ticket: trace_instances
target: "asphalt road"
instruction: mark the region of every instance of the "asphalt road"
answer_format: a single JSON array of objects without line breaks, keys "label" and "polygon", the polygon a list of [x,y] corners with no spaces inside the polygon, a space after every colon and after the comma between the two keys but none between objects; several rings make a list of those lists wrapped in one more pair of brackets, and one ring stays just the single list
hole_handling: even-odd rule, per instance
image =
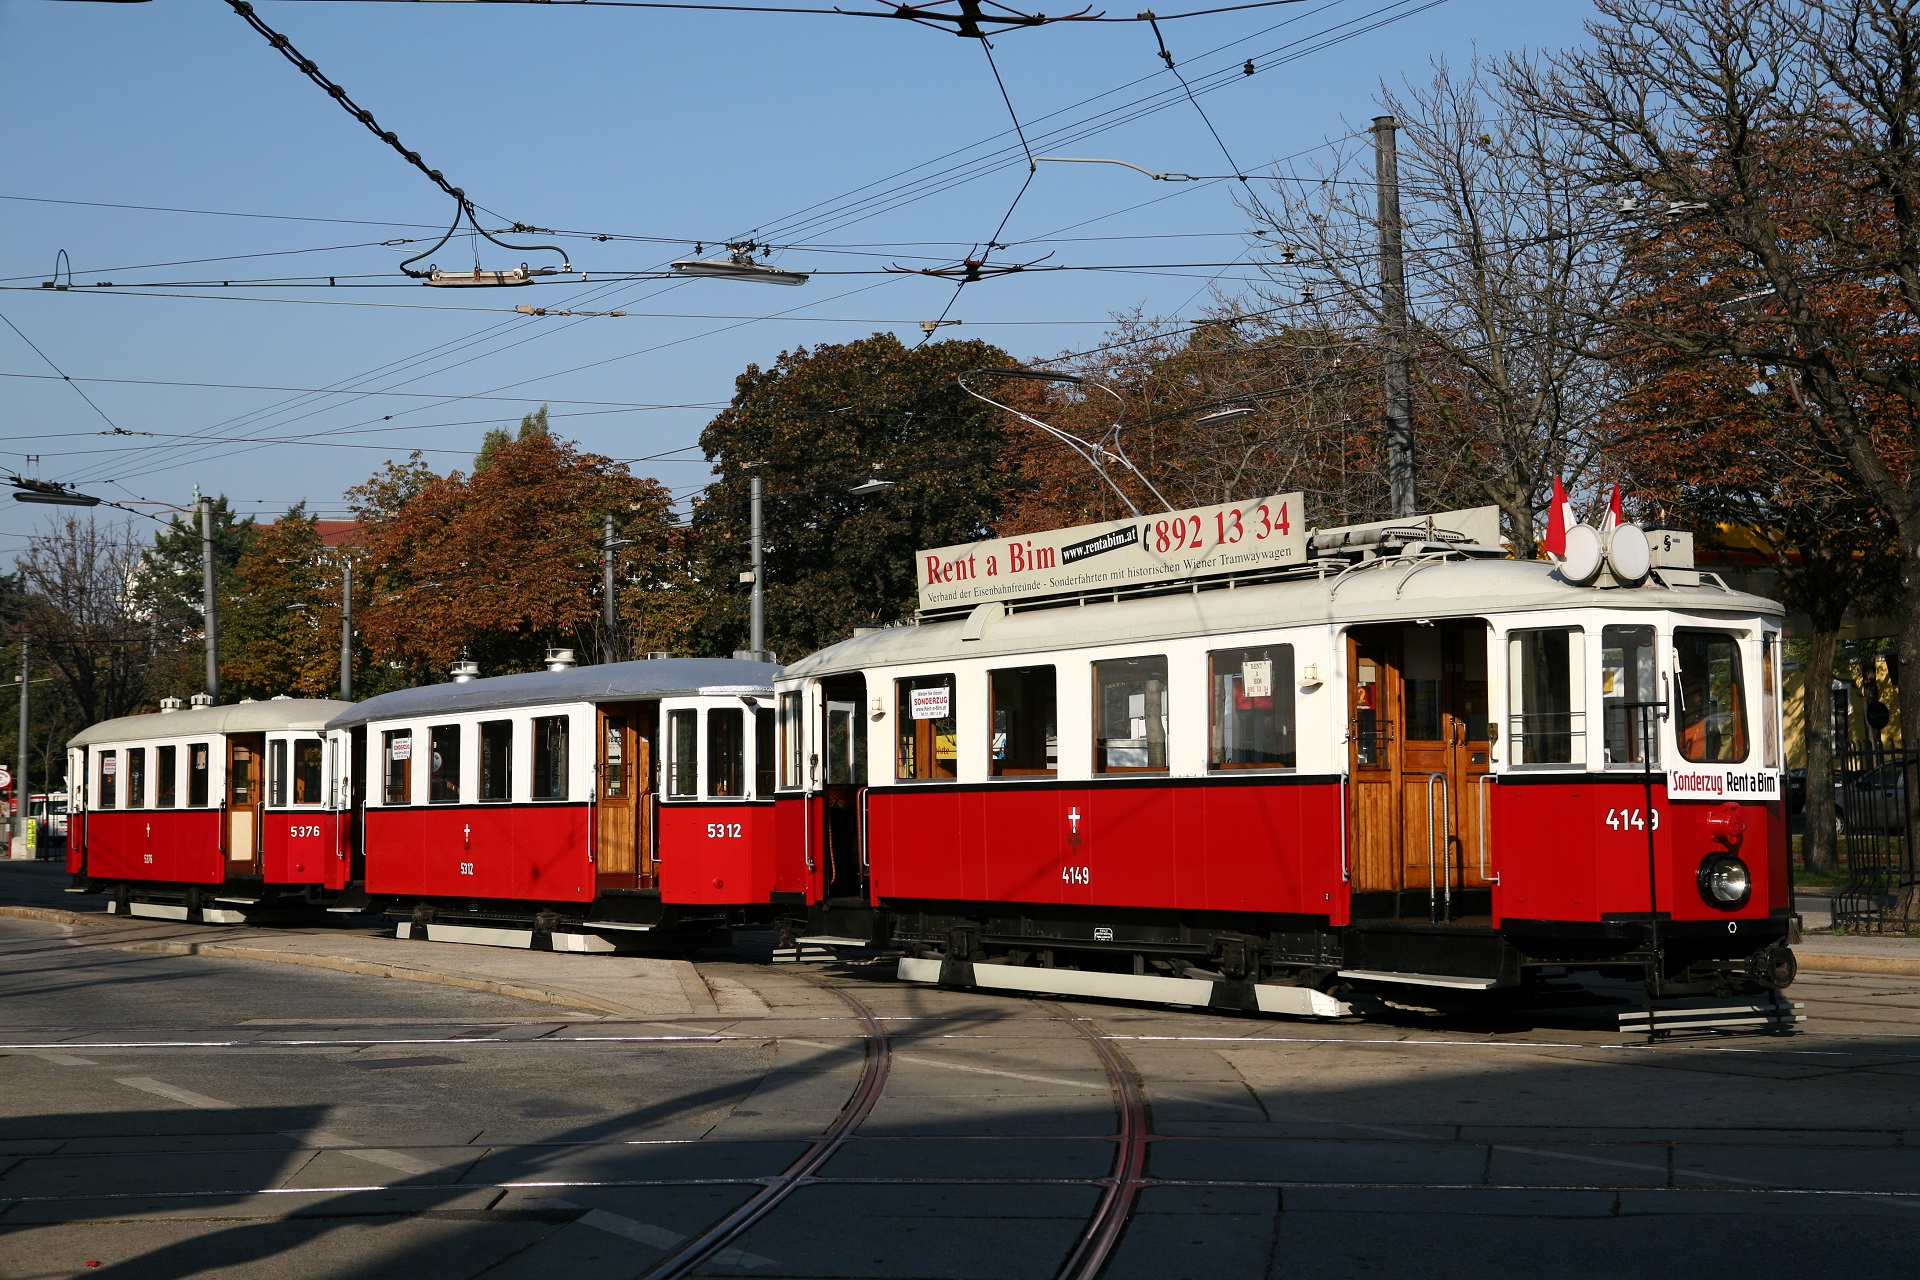
[{"label": "asphalt road", "polygon": [[1220,1279],[1236,1277],[1843,1274],[1904,1265],[1920,1207],[1920,980],[1830,976],[1802,981],[1809,1029],[1786,1038],[1720,1034],[1650,1045],[1564,1013],[1397,1011],[1373,1022],[1309,1023],[902,988],[873,970],[707,964],[765,999],[767,1015],[632,1022],[568,1018],[552,1007],[460,990],[248,961],[135,953],[77,944],[71,926],[3,919],[0,943],[0,1277],[618,1277],[675,1276]]}]

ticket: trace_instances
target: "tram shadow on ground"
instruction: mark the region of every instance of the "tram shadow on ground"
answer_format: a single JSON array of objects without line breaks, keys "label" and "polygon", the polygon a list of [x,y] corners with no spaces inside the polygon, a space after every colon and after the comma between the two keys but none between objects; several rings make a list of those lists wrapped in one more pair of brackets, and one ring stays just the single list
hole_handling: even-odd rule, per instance
[{"label": "tram shadow on ground", "polygon": [[[1901,1037],[1824,1042],[1724,1034],[1658,1046],[1631,1037],[1517,1037],[1474,1017],[1421,1015],[1425,1038],[1379,1022],[1330,1025],[1004,998],[987,1002],[895,987],[888,1089],[857,1135],[809,1182],[697,1275],[1043,1280],[1057,1274],[1098,1207],[1117,1149],[1114,1095],[1090,1047],[1058,1019],[1079,1019],[1121,1047],[1146,1087],[1152,1138],[1138,1203],[1105,1276],[1110,1280],[1222,1280],[1280,1275],[1538,1276],[1572,1268],[1594,1275],[1684,1265],[1690,1276],[1825,1275],[1863,1250],[1905,1250],[1920,1201],[1920,1055]],[[394,1144],[403,1155],[442,1162],[413,1176],[310,1143],[346,1118],[320,1106],[52,1114],[0,1121],[5,1232],[112,1230],[138,1245],[90,1274],[159,1280],[207,1274],[352,1277],[641,1277],[787,1169],[852,1091],[866,1054],[844,1031],[837,1040],[786,1039],[807,1051],[759,1079],[680,1091],[523,1142],[451,1152]],[[662,1125],[721,1106],[747,1126],[686,1141],[661,1134]],[[75,1274],[51,1261],[34,1276]]]}]

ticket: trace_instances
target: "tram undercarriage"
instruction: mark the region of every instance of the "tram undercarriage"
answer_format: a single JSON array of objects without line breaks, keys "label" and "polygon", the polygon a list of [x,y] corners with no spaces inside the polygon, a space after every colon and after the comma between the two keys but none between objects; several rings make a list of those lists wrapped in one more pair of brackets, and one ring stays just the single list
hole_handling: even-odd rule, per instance
[{"label": "tram undercarriage", "polygon": [[1180,916],[1149,910],[1048,908],[1044,913],[976,904],[920,903],[871,912],[864,922],[852,903],[813,913],[814,940],[843,945],[880,938],[903,951],[901,979],[951,986],[1026,990],[1319,1016],[1340,1016],[1356,1001],[1413,991],[1528,992],[1569,974],[1590,973],[1642,983],[1649,999],[1764,996],[1794,980],[1791,918],[1744,922],[1735,932],[1716,922],[1659,922],[1657,942],[1646,918],[1613,920],[1575,930],[1563,922],[1435,923],[1422,920],[1371,920],[1334,928],[1321,916]]}]

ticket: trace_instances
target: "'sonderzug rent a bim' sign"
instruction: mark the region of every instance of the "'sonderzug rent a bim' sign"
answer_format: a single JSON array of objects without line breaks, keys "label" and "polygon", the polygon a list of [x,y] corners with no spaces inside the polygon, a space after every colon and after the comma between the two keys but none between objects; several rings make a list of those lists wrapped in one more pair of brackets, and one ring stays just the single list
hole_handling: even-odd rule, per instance
[{"label": "'sonderzug rent a bim' sign", "polygon": [[922,551],[916,561],[921,610],[945,609],[987,601],[1105,589],[1302,564],[1307,545],[1300,493],[1258,499]]}]

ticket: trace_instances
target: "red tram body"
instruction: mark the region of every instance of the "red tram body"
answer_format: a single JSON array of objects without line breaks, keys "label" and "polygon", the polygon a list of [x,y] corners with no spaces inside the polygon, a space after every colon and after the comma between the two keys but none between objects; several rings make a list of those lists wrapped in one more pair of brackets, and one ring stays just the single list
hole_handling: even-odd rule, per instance
[{"label": "red tram body", "polygon": [[[1621,968],[1665,994],[1763,992],[1791,981],[1794,934],[1781,774],[1779,606],[1673,562],[1582,586],[1549,563],[1507,559],[1488,510],[1324,534],[1285,571],[983,601],[858,636],[795,663],[779,680],[781,841],[802,845],[812,940],[895,943],[905,979],[1323,1015],[1343,1008],[1335,995],[1400,986],[1492,991],[1568,969]],[[1472,534],[1435,532],[1448,517]]]},{"label": "red tram body", "polygon": [[355,761],[351,816],[365,860],[364,890],[374,902],[411,915],[402,936],[588,951],[613,949],[619,940],[685,938],[748,923],[767,923],[802,903],[780,898],[771,792],[771,665],[740,660],[662,658],[575,668],[568,653],[558,650],[546,671],[456,681],[382,694],[337,715],[327,729],[341,756]]},{"label": "red tram body", "polygon": [[113,891],[115,909],[128,914],[233,923],[253,908],[330,902],[358,875],[332,795],[339,762],[328,754],[322,728],[349,704],[338,701],[277,699],[218,707],[167,700],[160,713],[119,718],[84,729],[69,742],[70,821],[66,864],[80,885]]}]

